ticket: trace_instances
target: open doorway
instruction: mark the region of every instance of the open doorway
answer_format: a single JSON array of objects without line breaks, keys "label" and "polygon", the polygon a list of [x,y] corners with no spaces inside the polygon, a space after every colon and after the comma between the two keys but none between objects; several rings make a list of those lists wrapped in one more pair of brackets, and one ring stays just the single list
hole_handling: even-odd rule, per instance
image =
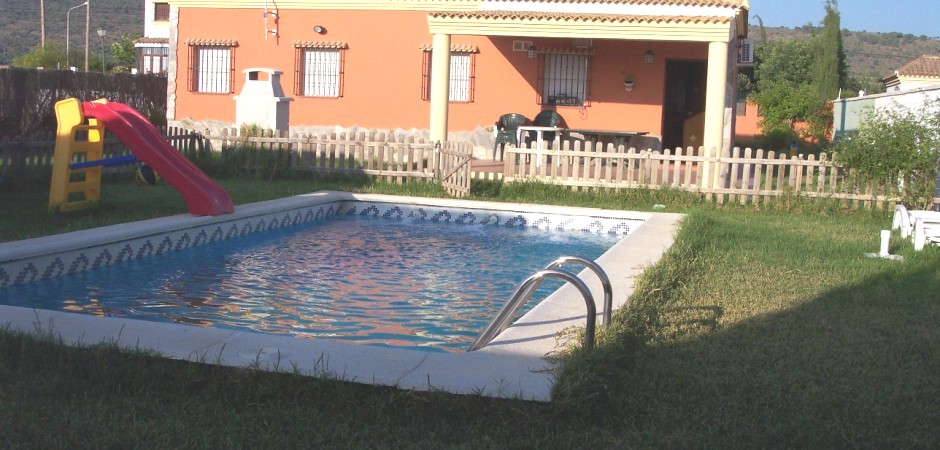
[{"label": "open doorway", "polygon": [[674,149],[678,147],[686,148],[691,147],[698,149],[702,144],[702,138],[704,130],[704,113],[705,109],[707,65],[705,61],[666,61],[666,77],[663,116],[663,148]]}]

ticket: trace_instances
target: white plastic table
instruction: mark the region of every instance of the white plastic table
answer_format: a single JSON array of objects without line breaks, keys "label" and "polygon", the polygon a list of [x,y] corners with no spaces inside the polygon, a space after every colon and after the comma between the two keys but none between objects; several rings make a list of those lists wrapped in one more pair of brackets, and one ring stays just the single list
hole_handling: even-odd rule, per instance
[{"label": "white plastic table", "polygon": [[556,146],[559,145],[561,131],[565,130],[565,128],[549,126],[520,126],[518,129],[517,142],[519,142],[521,146],[524,141],[523,138],[528,131],[532,131],[536,133],[536,168],[541,165],[544,138],[544,132],[556,132],[554,141]]}]

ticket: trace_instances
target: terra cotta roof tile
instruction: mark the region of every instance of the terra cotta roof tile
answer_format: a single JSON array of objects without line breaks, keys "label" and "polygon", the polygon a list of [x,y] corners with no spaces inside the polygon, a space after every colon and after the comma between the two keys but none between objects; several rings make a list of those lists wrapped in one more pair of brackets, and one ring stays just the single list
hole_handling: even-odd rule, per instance
[{"label": "terra cotta roof tile", "polygon": [[168,44],[169,40],[168,38],[141,37],[133,41],[136,44]]},{"label": "terra cotta roof tile", "polygon": [[906,64],[897,70],[898,76],[911,77],[929,77],[940,78],[940,56],[936,55],[924,55]]},{"label": "terra cotta roof tile", "polygon": [[292,47],[299,48],[308,48],[331,49],[344,49],[348,48],[348,43],[341,41],[296,41],[292,43]]},{"label": "terra cotta roof tile", "polygon": [[745,0],[501,0],[505,2],[526,1],[533,1],[543,3],[565,3],[576,4],[580,3],[599,4],[645,5],[682,6],[703,6],[732,7],[736,8],[744,6]]},{"label": "terra cotta roof tile", "polygon": [[591,14],[584,14],[561,12],[500,11],[463,11],[461,12],[433,12],[429,14],[431,17],[453,19],[493,19],[516,20],[550,19],[560,21],[576,20],[617,23],[726,23],[730,21],[731,17],[705,16],[655,16],[633,15]]}]

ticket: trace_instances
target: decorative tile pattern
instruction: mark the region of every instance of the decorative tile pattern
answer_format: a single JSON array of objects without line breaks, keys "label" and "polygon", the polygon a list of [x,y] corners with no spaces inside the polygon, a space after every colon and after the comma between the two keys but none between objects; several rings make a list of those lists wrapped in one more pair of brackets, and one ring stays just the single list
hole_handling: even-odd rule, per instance
[{"label": "decorative tile pattern", "polygon": [[260,216],[224,220],[188,229],[153,234],[126,241],[105,243],[99,246],[73,250],[64,250],[21,260],[0,262],[0,288],[15,284],[47,279],[132,260],[236,238],[246,235],[345,215],[396,220],[428,221],[480,226],[531,227],[547,230],[572,231],[626,235],[643,220],[629,219],[486,210],[465,208],[452,208],[372,202],[343,201],[304,207]]}]

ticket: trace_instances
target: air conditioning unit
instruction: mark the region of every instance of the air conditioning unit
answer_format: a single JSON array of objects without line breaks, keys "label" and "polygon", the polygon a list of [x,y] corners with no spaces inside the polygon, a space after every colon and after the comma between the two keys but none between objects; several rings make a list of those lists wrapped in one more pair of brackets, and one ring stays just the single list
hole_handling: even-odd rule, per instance
[{"label": "air conditioning unit", "polygon": [[573,46],[574,48],[583,49],[587,49],[592,47],[592,39],[588,39],[576,38],[577,39],[573,39]]},{"label": "air conditioning unit", "polygon": [[743,39],[739,42],[738,51],[738,65],[754,65],[754,46],[752,40],[748,39]]},{"label": "air conditioning unit", "polygon": [[533,41],[523,41],[513,40],[512,51],[523,52],[527,52],[533,45]]}]

